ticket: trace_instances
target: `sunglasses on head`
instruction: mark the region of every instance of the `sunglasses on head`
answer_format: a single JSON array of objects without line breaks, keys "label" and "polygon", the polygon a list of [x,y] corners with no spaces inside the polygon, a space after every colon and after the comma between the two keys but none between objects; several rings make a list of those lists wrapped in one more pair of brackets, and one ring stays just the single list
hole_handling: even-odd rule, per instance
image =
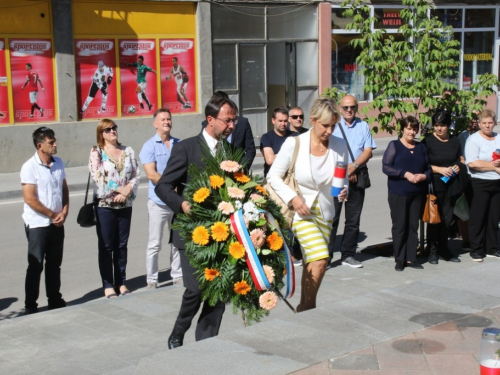
[{"label": "sunglasses on head", "polygon": [[103,132],[108,133],[110,133],[113,129],[113,131],[117,131],[117,125],[113,125],[112,127],[109,127],[103,130]]},{"label": "sunglasses on head", "polygon": [[304,119],[304,115],[303,114],[301,115],[291,115],[290,117],[295,120],[299,119],[299,118],[303,120]]},{"label": "sunglasses on head", "polygon": [[342,109],[346,111],[350,109],[351,110],[355,110],[357,109],[357,105],[353,105],[355,106],[342,106]]}]

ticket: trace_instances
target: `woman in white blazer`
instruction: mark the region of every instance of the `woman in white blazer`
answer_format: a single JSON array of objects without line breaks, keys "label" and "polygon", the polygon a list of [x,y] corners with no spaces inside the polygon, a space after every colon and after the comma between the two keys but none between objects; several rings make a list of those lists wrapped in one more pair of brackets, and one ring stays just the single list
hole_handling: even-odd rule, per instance
[{"label": "woman in white blazer", "polygon": [[[296,141],[292,136],[286,140],[272,165],[267,177],[268,181],[279,196],[286,202],[293,205],[295,214],[292,225],[292,231],[302,247],[304,267],[301,284],[301,299],[297,308],[298,312],[308,310],[316,307],[316,297],[327,266],[328,252],[328,244],[335,210],[333,198],[330,193],[333,177],[334,169],[337,162],[348,162],[346,141],[332,135],[336,123],[340,122],[340,114],[337,104],[331,99],[327,97],[322,97],[315,100],[310,111],[311,130],[299,136],[300,144],[297,159],[295,173],[300,192],[294,191],[284,183],[283,179],[290,165]],[[348,192],[344,188],[338,198],[342,200],[346,198]]]}]

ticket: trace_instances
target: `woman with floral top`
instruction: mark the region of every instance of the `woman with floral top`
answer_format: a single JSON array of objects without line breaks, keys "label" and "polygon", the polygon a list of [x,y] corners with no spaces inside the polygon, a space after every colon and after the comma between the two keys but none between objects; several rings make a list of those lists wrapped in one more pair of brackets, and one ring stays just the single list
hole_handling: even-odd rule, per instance
[{"label": "woman with floral top", "polygon": [[95,185],[94,192],[94,197],[97,202],[97,224],[96,228],[98,237],[99,263],[100,272],[103,283],[104,293],[107,298],[116,298],[117,294],[126,295],[130,293],[125,284],[126,276],[127,252],[127,245],[129,236],[132,211],[132,202],[136,196],[140,175],[134,151],[131,147],[121,145],[118,141],[117,126],[111,119],[103,119],[98,123],[96,131],[98,146],[93,147],[90,154],[89,167]]}]

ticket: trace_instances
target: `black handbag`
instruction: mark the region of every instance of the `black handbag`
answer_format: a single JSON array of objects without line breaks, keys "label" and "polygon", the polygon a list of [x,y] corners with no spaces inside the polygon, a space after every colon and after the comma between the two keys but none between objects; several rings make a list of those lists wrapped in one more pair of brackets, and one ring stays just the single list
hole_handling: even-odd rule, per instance
[{"label": "black handbag", "polygon": [[[367,168],[366,164],[357,169],[356,172],[357,178],[357,182],[355,183],[356,187],[363,189],[367,189],[367,188],[371,187],[371,183],[368,171],[368,166]],[[355,160],[354,156],[347,140],[347,138],[341,124],[339,124],[340,129],[342,133],[343,137],[346,142],[348,150],[350,156],[354,163]]]},{"label": "black handbag", "polygon": [[97,220],[96,213],[96,202],[87,203],[87,199],[90,181],[90,171],[89,174],[85,196],[84,205],[81,207],[77,217],[77,223],[82,227],[87,228],[96,225]]}]

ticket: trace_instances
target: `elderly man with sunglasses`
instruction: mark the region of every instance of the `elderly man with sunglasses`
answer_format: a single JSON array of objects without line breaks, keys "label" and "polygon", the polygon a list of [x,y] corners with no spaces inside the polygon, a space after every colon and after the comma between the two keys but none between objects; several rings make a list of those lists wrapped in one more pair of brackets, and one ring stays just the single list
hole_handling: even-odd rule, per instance
[{"label": "elderly man with sunglasses", "polygon": [[[367,168],[366,165],[372,156],[372,150],[376,149],[376,145],[374,141],[368,124],[355,116],[359,105],[356,99],[353,95],[345,95],[340,102],[342,118],[340,122],[335,129],[333,135],[337,137],[344,138],[343,134],[340,127],[344,130],[345,137],[354,157],[349,156],[348,173],[349,177],[348,198],[345,203],[345,226],[340,248],[342,265],[347,265],[354,268],[360,268],[364,265],[355,258],[359,232],[361,214],[364,202],[365,194],[365,188],[359,187],[357,183],[358,174],[361,169]],[[333,257],[334,247],[341,213],[344,202],[340,202],[337,198],[334,198],[335,212],[329,246],[330,261]]]}]

